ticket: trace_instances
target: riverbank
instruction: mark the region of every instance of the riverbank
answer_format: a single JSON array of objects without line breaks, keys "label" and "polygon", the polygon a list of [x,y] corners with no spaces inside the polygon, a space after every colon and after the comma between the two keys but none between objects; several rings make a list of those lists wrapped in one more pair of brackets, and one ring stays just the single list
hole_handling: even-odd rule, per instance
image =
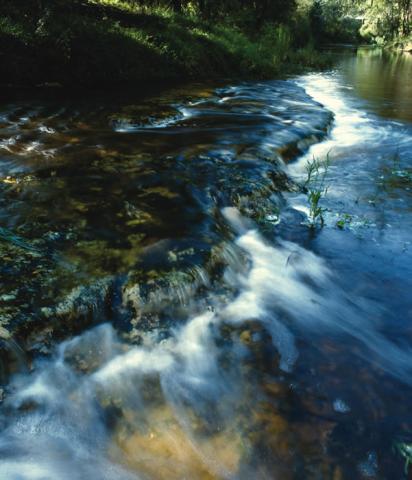
[{"label": "riverbank", "polygon": [[386,48],[397,51],[408,53],[412,53],[412,36],[408,36],[410,37],[400,37],[386,45]]},{"label": "riverbank", "polygon": [[120,2],[81,2],[69,5],[56,2],[55,6],[41,10],[26,11],[9,0],[5,0],[0,8],[0,64],[1,84],[28,87],[43,85],[59,85],[67,87],[106,88],[115,85],[135,85],[139,83],[243,77],[270,78],[285,70],[295,70],[303,66],[318,68],[328,63],[328,58],[319,53],[311,46],[296,49],[290,29],[282,26],[266,25],[258,35],[249,35],[233,25],[207,22],[197,17],[177,14],[169,9],[146,9]]}]

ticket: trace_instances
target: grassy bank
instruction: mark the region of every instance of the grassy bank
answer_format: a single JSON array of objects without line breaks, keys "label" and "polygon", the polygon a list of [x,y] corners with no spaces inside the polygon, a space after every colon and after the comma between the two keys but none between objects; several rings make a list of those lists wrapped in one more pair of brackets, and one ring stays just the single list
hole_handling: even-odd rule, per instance
[{"label": "grassy bank", "polygon": [[211,23],[194,16],[176,14],[171,9],[147,9],[119,1],[87,1],[70,3],[58,2],[51,8],[38,11],[22,7],[26,2],[3,0],[0,10],[0,84],[31,86],[54,83],[66,86],[101,87],[123,84],[131,85],[142,82],[199,79],[228,76],[249,76],[270,77],[285,69],[299,65],[318,66],[324,64],[324,58],[311,47],[294,49],[294,40],[289,28],[283,26],[265,25],[258,34],[248,35],[237,27],[226,23]]},{"label": "grassy bank", "polygon": [[412,53],[412,35],[411,35],[407,37],[400,37],[392,41],[387,43],[385,46],[390,49],[398,51]]}]

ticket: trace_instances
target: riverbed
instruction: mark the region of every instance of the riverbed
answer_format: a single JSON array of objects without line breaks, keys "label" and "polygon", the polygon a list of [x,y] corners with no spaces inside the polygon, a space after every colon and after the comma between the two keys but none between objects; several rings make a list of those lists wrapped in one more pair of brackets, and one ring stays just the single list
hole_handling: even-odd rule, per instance
[{"label": "riverbed", "polygon": [[17,94],[0,105],[0,337],[1,345],[0,478],[13,480],[154,479],[408,479],[408,458],[412,458],[412,305],[412,237],[412,56],[361,48],[337,52],[334,69],[271,81],[236,83],[229,85],[191,85],[143,95],[133,92],[110,95]]}]

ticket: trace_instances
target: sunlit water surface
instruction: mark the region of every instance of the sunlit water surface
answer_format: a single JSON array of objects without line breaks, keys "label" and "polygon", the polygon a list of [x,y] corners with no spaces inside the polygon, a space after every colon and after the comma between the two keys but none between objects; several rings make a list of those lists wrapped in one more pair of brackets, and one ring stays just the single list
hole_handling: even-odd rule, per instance
[{"label": "sunlit water surface", "polygon": [[[154,479],[405,479],[405,460],[394,447],[400,442],[412,442],[411,215],[412,152],[411,57],[387,57],[371,49],[341,55],[336,70],[279,81],[213,89],[193,87],[128,104],[121,100],[76,103],[40,100],[11,102],[2,109],[0,173],[3,179],[0,214],[4,248],[11,248],[5,233],[19,234],[14,247],[22,254],[21,266],[7,250],[2,271],[3,301],[10,304],[2,312],[2,347],[9,362],[0,413],[0,478],[13,480]],[[305,182],[307,161],[314,158],[331,162],[325,173],[324,227],[309,228],[307,195],[298,185]],[[21,273],[40,278],[38,282],[18,280]],[[25,314],[31,329],[40,332],[33,337],[25,329]],[[16,329],[17,344],[6,335]],[[87,295],[76,295],[86,285]]]}]

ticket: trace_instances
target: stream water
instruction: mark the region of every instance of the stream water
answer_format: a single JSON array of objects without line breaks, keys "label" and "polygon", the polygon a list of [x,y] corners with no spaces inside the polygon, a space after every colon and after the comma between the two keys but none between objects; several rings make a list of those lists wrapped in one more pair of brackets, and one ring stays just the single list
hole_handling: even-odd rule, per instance
[{"label": "stream water", "polygon": [[[140,97],[131,94],[83,99],[24,95],[2,102],[0,110],[0,341],[1,345],[0,480],[235,479],[407,479],[407,457],[412,455],[412,309],[410,299],[412,283],[411,217],[412,155],[412,56],[387,54],[371,48],[338,53],[334,70],[281,80],[220,87],[196,85]],[[322,221],[311,226],[309,192],[321,188]],[[321,163],[313,181],[307,183],[307,166],[315,158]]]}]

